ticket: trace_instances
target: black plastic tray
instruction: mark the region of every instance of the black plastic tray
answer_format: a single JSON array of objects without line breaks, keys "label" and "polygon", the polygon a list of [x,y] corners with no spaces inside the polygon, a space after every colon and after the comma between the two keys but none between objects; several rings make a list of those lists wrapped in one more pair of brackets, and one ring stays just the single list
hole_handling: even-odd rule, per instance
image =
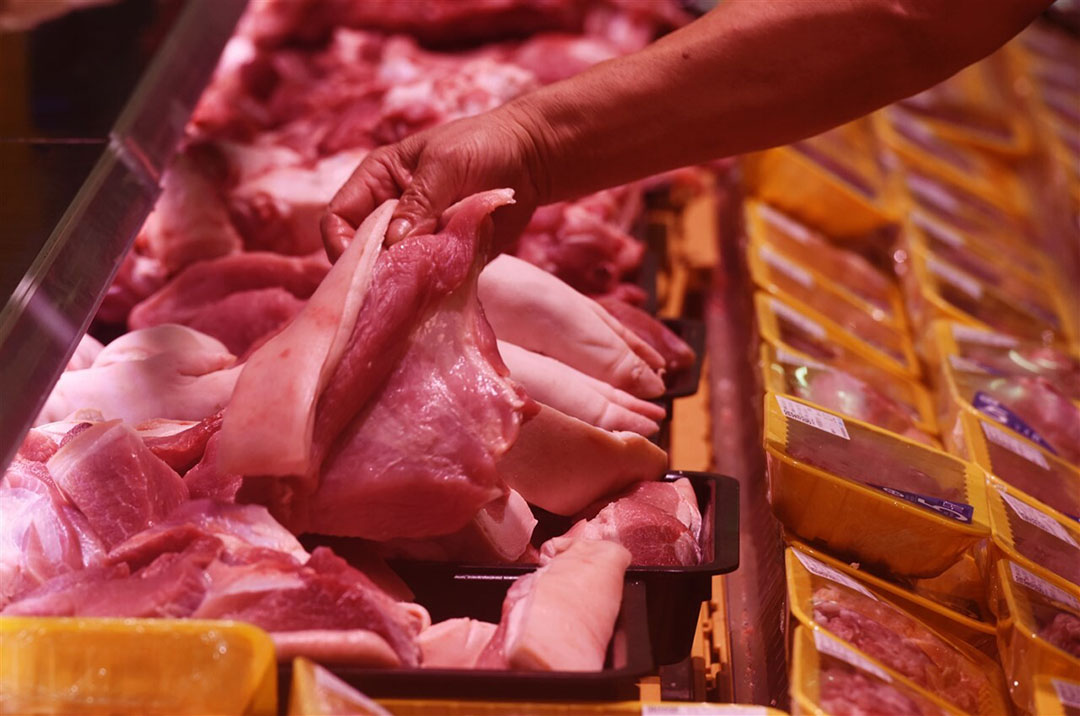
[{"label": "black plastic tray", "polygon": [[[364,668],[335,665],[326,666],[339,677],[371,697],[474,699],[554,700],[637,700],[639,693],[636,682],[653,670],[646,618],[645,586],[640,582],[629,580],[624,585],[622,604],[603,670],[596,672],[538,672],[465,669],[416,669]],[[471,575],[452,590],[424,603],[435,622],[450,618],[467,616],[492,622],[500,621],[502,600],[517,574]],[[279,691],[291,682],[292,670],[291,663],[283,663],[278,666]]]},{"label": "black plastic tray", "polygon": [[[711,576],[735,571],[739,562],[739,484],[732,478],[710,473],[671,471],[662,478],[670,481],[687,476],[695,491],[702,516],[701,538],[703,550],[703,564],[691,567],[664,567],[630,566],[626,579],[645,585],[650,638],[653,658],[657,664],[670,664],[687,657],[692,643],[701,603],[711,598]],[[427,606],[447,597],[453,602],[467,597],[473,581],[496,577],[514,578],[532,570],[530,565],[467,564],[392,559],[391,566],[415,594],[418,602]],[[573,519],[548,513],[534,507],[533,511],[539,521],[534,534],[534,542],[538,543],[563,533],[572,525]],[[349,559],[348,540],[336,539],[326,542],[345,558]]]},{"label": "black plastic tray", "polygon": [[671,400],[692,395],[696,393],[698,389],[704,358],[706,333],[703,321],[693,319],[679,318],[677,319],[661,319],[663,324],[688,344],[695,351],[695,361],[689,366],[665,377],[666,391],[657,399],[669,405]]}]

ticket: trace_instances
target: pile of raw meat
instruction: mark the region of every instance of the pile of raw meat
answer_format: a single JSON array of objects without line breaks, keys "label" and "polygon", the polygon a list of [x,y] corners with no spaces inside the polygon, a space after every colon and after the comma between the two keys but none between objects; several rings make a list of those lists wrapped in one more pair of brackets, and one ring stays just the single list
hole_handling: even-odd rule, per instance
[{"label": "pile of raw meat", "polygon": [[[702,560],[698,501],[687,480],[661,482],[668,456],[649,440],[665,411],[656,402],[667,374],[693,360],[693,352],[650,315],[612,297],[640,260],[641,246],[626,233],[640,206],[640,189],[625,187],[538,211],[515,255],[490,259],[490,214],[514,199],[509,189],[475,194],[446,211],[435,233],[383,246],[394,201],[373,211],[333,266],[323,252],[318,225],[326,204],[369,149],[440,122],[483,111],[536,86],[640,46],[678,16],[657,14],[663,3],[485,1],[412,3],[254,2],[196,111],[185,147],[163,179],[163,193],[105,298],[95,324],[104,332],[127,329],[106,346],[86,336],[0,484],[0,607],[4,614],[219,618],[247,620],[272,633],[281,659],[297,654],[352,664],[579,670],[602,669],[620,605],[624,572],[630,564],[693,565]],[[539,564],[508,590],[499,625],[464,618],[435,624],[382,558],[401,557]],[[524,19],[547,18],[561,31],[449,53],[422,49],[415,37],[435,42],[454,37],[455,22],[501,37]],[[349,564],[324,546],[307,551],[295,537],[301,533],[363,539],[364,564]],[[567,534],[534,545],[532,506],[578,519]]]}]

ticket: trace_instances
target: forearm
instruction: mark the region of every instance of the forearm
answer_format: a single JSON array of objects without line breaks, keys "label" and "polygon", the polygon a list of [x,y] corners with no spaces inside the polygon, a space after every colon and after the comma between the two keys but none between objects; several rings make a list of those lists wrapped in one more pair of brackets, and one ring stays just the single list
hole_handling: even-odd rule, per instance
[{"label": "forearm", "polygon": [[728,0],[708,15],[633,55],[601,64],[574,78],[546,87],[507,105],[502,111],[524,124],[535,146],[537,191],[545,201],[560,200],[688,164],[791,142],[824,130],[933,85],[996,49],[1030,22],[1049,0]]}]

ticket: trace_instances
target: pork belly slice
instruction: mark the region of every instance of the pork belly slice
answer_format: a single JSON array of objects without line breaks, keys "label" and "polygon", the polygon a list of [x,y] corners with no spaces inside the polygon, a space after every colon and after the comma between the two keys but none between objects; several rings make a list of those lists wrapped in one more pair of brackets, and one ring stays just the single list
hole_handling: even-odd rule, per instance
[{"label": "pork belly slice", "polygon": [[527,262],[508,255],[501,255],[489,263],[480,275],[479,290],[480,299],[497,338],[556,359],[584,373],[639,397],[648,398],[663,394],[664,384],[659,372],[666,365],[663,357],[593,300],[581,294],[554,276]]},{"label": "pork belly slice", "polygon": [[621,603],[624,573],[631,560],[630,552],[618,544],[605,541],[578,540],[535,571],[518,579],[510,588],[504,601],[501,621],[491,640],[477,661],[477,668],[505,668],[525,670],[576,671],[597,671],[602,669]]},{"label": "pork belly slice", "polygon": [[37,425],[63,420],[77,410],[95,410],[105,419],[121,419],[134,425],[150,420],[165,419],[198,421],[219,411],[226,405],[240,370],[232,367],[237,359],[216,339],[184,326],[167,324],[132,332],[118,338],[103,349],[90,368],[65,372],[60,377],[36,421]]},{"label": "pork belly slice", "polygon": [[633,564],[645,566],[692,566],[700,564],[702,557],[700,541],[701,518],[694,489],[685,477],[672,482],[645,482],[637,484],[603,507],[592,518],[580,520],[564,535],[550,539],[541,548],[541,556],[549,558],[568,548],[577,539],[606,540],[620,544],[631,552]]},{"label": "pork belly slice", "polygon": [[612,431],[625,430],[648,436],[659,431],[658,421],[665,416],[664,408],[639,398],[579,371],[557,360],[503,341],[498,341],[500,354],[510,370],[512,378],[522,384],[532,398],[597,427]]},{"label": "pork belly slice", "polygon": [[[264,492],[259,495],[292,530],[381,540],[447,534],[462,528],[486,504],[506,493],[494,464],[514,441],[530,401],[508,377],[474,290],[490,232],[489,213],[513,200],[508,189],[478,194],[450,208],[437,234],[411,237],[381,252],[371,269],[359,261],[366,247],[380,246],[394,203],[386,203],[365,222],[324,284],[343,284],[339,296],[363,298],[354,319],[340,307],[344,298],[328,298],[329,309],[305,310],[289,328],[253,355],[244,370],[224,421],[221,444],[223,470],[248,476],[275,475],[285,479],[262,478]],[[349,292],[347,285],[366,279],[371,282],[365,293]],[[265,384],[281,385],[278,395],[266,395]],[[280,400],[280,390],[299,395],[297,400]],[[309,305],[322,305],[322,287]]]},{"label": "pork belly slice", "polygon": [[667,467],[667,453],[635,432],[611,432],[597,428],[541,403],[539,412],[523,426],[516,442],[498,463],[499,476],[531,504],[560,515],[574,515],[602,497],[619,491],[636,482],[657,480]]},{"label": "pork belly slice", "polygon": [[188,497],[188,491],[182,480],[168,465],[152,454],[135,432],[120,420],[94,424],[81,432],[61,447],[46,464],[57,485],[86,518],[107,549],[161,520]]},{"label": "pork belly slice", "polygon": [[292,319],[319,285],[329,269],[325,258],[320,256],[296,257],[264,252],[248,252],[195,263],[179,273],[162,288],[133,308],[128,319],[129,328],[136,329],[168,323],[185,325],[218,339],[236,355],[242,356]]},{"label": "pork belly slice", "polygon": [[453,618],[431,625],[420,634],[417,640],[421,650],[421,665],[425,668],[474,668],[480,656],[491,640],[496,631],[498,625],[470,618]]}]

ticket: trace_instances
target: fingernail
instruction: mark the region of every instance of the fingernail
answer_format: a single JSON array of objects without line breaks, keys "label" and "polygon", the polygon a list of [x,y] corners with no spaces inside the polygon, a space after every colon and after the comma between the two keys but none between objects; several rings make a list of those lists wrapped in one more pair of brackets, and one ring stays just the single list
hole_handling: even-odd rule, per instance
[{"label": "fingernail", "polygon": [[387,242],[391,244],[396,243],[406,238],[413,228],[413,224],[409,219],[401,217],[392,220],[388,227],[387,234]]}]

